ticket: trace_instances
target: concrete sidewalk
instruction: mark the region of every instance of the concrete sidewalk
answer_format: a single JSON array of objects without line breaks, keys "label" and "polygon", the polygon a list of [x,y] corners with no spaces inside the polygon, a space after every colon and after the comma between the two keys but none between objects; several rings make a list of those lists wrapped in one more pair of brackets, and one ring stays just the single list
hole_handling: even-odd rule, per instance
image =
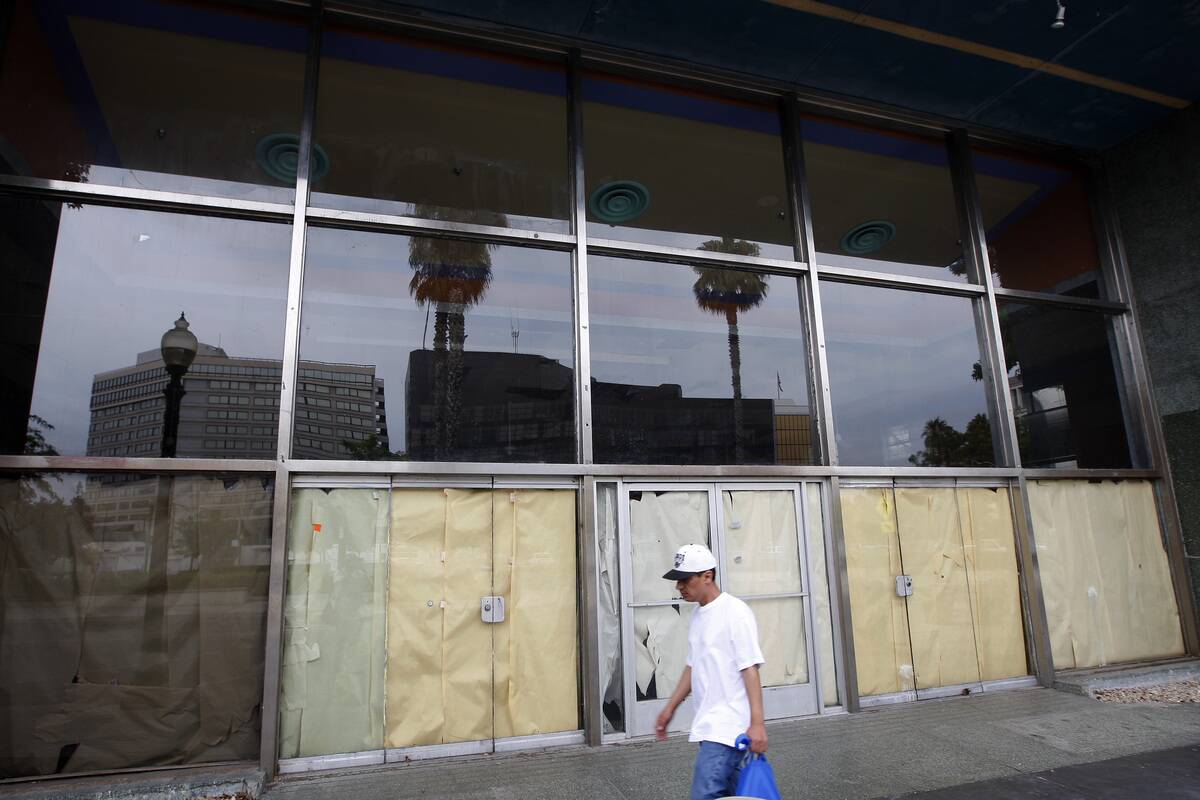
[{"label": "concrete sidewalk", "polygon": [[[770,758],[786,800],[887,797],[1032,774],[1069,766],[1200,743],[1200,705],[1115,705],[1043,688],[884,707],[851,715],[769,724]],[[525,800],[575,798],[583,800],[678,800],[687,796],[695,747],[680,737],[665,743],[638,742],[595,748],[580,747],[543,752],[476,757],[288,777],[267,788],[266,800]]]}]

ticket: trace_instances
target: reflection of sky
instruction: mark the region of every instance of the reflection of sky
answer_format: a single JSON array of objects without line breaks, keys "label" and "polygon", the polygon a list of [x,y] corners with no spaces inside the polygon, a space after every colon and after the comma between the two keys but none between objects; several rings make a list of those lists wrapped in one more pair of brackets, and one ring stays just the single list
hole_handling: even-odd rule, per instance
[{"label": "reflection of sky", "polygon": [[139,352],[157,349],[162,335],[183,310],[201,342],[223,347],[231,357],[281,358],[290,235],[289,226],[90,206],[75,210],[64,205],[61,214],[31,410],[56,427],[46,438],[64,455],[84,454],[90,417],[89,406],[94,374],[133,365]]},{"label": "reflection of sky", "polygon": [[841,462],[849,465],[908,466],[907,456],[923,448],[922,432],[926,421],[939,416],[961,432],[974,415],[987,412],[983,383],[972,379],[972,368],[979,358],[971,301],[960,298],[834,283],[822,280],[821,291],[836,432]]},{"label": "reflection of sky", "polygon": [[[384,380],[390,449],[405,450],[405,383],[410,351],[434,348],[434,306],[418,307],[408,288],[414,272],[409,263],[409,236],[315,229],[309,233],[300,354],[302,359],[373,365]],[[568,254],[508,246],[491,248],[492,280],[481,302],[465,312],[466,350],[479,352],[516,352],[543,355],[573,369],[572,283]]]},{"label": "reflection of sky", "polygon": [[[697,276],[692,267],[606,258],[593,258],[589,260],[589,308],[591,323],[591,369],[595,380],[646,386],[680,384],[685,397],[732,398],[728,329],[725,318],[699,308],[692,289]],[[739,314],[743,396],[748,399],[785,399],[807,406],[808,393],[805,364],[805,347],[795,278],[767,275],[769,291],[761,305]]]}]

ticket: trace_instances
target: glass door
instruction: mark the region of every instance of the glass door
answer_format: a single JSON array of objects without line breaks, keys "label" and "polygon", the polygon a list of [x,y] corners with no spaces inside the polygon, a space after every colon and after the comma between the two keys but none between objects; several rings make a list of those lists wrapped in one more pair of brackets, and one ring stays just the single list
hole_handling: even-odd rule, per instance
[{"label": "glass door", "polygon": [[859,693],[865,698],[917,699],[986,689],[989,683],[1028,675],[1015,542],[1007,487],[894,484],[878,486],[843,487],[841,494]]},{"label": "glass door", "polygon": [[811,601],[805,532],[810,526],[800,524],[808,517],[807,498],[792,486],[729,484],[719,486],[718,526],[724,590],[746,601],[755,614],[765,663],[760,674],[764,690],[764,712],[767,719],[818,713],[819,709],[814,671]]},{"label": "glass door", "polygon": [[572,489],[498,488],[491,489],[399,488],[394,491],[389,589],[386,742],[388,761],[526,747],[525,738],[565,733],[573,736],[579,729],[576,541],[575,536],[575,493]]},{"label": "glass door", "polygon": [[488,598],[495,598],[493,523],[495,494],[490,488],[394,488],[392,496],[387,609],[386,737],[387,760],[405,760],[413,748],[430,748],[422,756],[491,752],[494,737],[493,674],[492,657],[496,624],[488,620],[494,609],[483,610]]},{"label": "glass door", "polygon": [[[627,733],[632,736],[653,734],[655,720],[672,694],[686,665],[688,628],[695,605],[680,600],[673,583],[661,577],[671,566],[675,552],[684,544],[701,543],[715,550],[711,535],[712,523],[716,515],[715,492],[711,485],[625,485],[622,494],[620,530],[628,532],[628,540],[622,551],[622,595],[626,600],[624,640],[626,703],[628,714]],[[688,730],[693,715],[690,698],[677,710],[670,730]]]},{"label": "glass door", "polygon": [[[623,634],[627,736],[651,735],[656,718],[673,692],[686,663],[688,628],[695,605],[680,600],[673,583],[660,577],[669,569],[675,552],[682,544],[703,543],[711,548],[718,561],[717,580],[722,589],[746,601],[755,613],[765,663],[761,675],[764,686],[764,712],[767,719],[815,713],[819,710],[817,687],[813,669],[812,612],[808,587],[806,500],[795,485],[705,484],[624,484],[621,493],[622,568]],[[693,718],[690,698],[676,711],[670,730],[687,731]]]}]

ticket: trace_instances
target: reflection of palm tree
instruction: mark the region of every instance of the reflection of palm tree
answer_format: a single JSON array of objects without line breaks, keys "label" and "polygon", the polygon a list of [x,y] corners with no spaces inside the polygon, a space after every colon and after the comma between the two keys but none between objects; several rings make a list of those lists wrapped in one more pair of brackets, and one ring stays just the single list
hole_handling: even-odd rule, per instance
[{"label": "reflection of palm tree", "polygon": [[[759,305],[766,296],[768,289],[767,276],[720,267],[698,266],[693,268],[698,276],[693,288],[698,305],[705,310],[725,317],[728,327],[728,340],[734,407],[734,436],[735,464],[744,462],[744,418],[742,402],[740,340],[738,328],[738,314]],[[755,257],[760,253],[758,244],[723,236],[721,240],[705,241],[699,249]]]},{"label": "reflection of palm tree", "polygon": [[[420,308],[431,302],[435,305],[433,398],[435,406],[435,452],[438,459],[445,459],[454,451],[460,420],[466,307],[480,303],[492,279],[490,249],[496,245],[456,239],[438,239],[414,236],[409,239],[409,262],[415,271],[408,288]],[[435,206],[417,205],[416,215],[426,218],[506,227],[507,221],[503,215],[494,212],[458,210]]]}]

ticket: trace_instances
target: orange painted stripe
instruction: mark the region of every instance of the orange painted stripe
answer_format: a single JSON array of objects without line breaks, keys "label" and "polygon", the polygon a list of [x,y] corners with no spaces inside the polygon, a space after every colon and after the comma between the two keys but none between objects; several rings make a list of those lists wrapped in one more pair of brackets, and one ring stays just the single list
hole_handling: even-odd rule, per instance
[{"label": "orange painted stripe", "polygon": [[885,32],[913,40],[962,52],[1059,77],[1134,97],[1171,108],[1180,109],[1190,106],[1190,101],[1068,67],[1030,56],[1001,49],[957,37],[936,33],[912,26],[844,9],[815,0],[765,0],[771,3],[799,11]]}]

